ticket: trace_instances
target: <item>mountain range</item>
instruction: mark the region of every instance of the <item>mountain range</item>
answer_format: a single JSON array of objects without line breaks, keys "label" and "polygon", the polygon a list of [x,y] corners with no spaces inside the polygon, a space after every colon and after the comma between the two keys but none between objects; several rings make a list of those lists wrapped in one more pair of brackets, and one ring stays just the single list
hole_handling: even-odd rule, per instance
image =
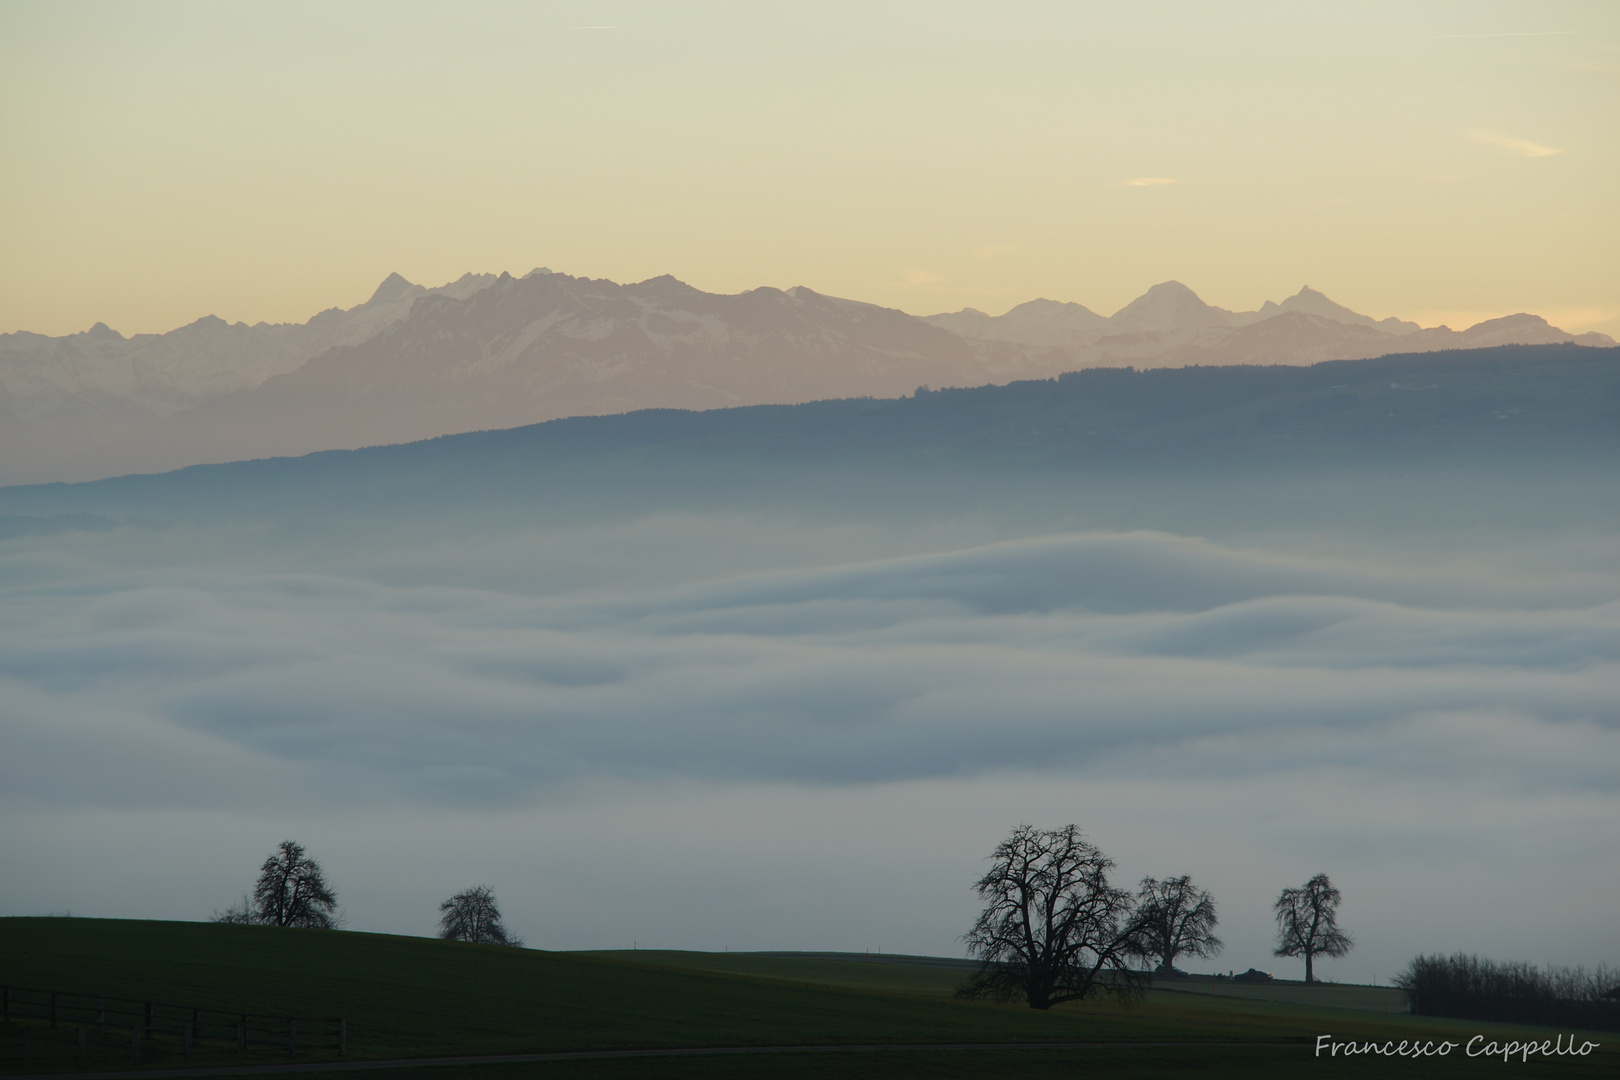
[{"label": "mountain range", "polygon": [[1006,342],[1067,350],[1074,369],[1104,366],[1150,367],[1240,363],[1314,363],[1322,360],[1368,358],[1398,351],[1411,353],[1512,344],[1549,344],[1569,342],[1602,347],[1614,342],[1604,334],[1571,335],[1536,316],[1522,313],[1482,322],[1460,332],[1444,326],[1428,328],[1392,317],[1376,320],[1338,304],[1308,286],[1280,303],[1268,301],[1254,312],[1234,312],[1206,304],[1190,289],[1174,280],[1154,286],[1112,316],[1104,317],[1078,304],[1039,299],[1022,304],[997,317],[971,308],[927,317],[925,321],[969,339]]},{"label": "mountain range", "polygon": [[391,274],[361,306],[324,311],[304,324],[227,323],[211,316],[165,334],[125,337],[100,323],[83,333],[56,338],[24,332],[0,335],[0,483],[81,479],[199,463],[403,442],[461,431],[510,427],[566,416],[618,413],[646,407],[706,408],[904,394],[919,386],[973,386],[1097,367],[1169,367],[1229,364],[1294,364],[1504,344],[1613,345],[1603,334],[1570,335],[1524,313],[1457,331],[1359,315],[1311,289],[1248,313],[1209,306],[1181,283],[1166,281],[1107,318],[1079,305],[1037,299],[995,317],[970,309],[924,318],[799,287],[723,295],[704,292],[667,276],[627,285],[541,270],[523,276],[472,274],[433,289]]}]

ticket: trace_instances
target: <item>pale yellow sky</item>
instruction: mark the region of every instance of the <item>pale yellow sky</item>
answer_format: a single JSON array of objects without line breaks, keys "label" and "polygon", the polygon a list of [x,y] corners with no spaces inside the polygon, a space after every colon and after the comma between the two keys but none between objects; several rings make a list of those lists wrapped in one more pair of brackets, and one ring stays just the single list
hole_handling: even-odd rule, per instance
[{"label": "pale yellow sky", "polygon": [[1455,325],[1526,309],[1573,330],[1620,331],[1620,3],[946,3],[353,3],[89,3],[2,1],[0,21],[0,329],[68,334],[102,319],[123,332],[163,331],[210,313],[232,320],[302,321],[323,307],[361,302],[390,270],[433,285],[472,271],[551,269],[630,282],[666,272],[713,292],[797,284],[924,314],[971,305],[994,313],[1036,296],[1081,302],[1107,315],[1159,280],[1180,279],[1213,304],[1245,310],[1309,285],[1360,311]]}]

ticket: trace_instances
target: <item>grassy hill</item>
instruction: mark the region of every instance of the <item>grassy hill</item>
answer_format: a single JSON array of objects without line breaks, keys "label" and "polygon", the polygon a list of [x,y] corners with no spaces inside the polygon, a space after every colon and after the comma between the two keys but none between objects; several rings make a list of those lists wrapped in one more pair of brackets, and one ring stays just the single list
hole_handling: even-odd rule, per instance
[{"label": "grassy hill", "polygon": [[[961,970],[892,958],[884,964],[810,957],[684,953],[558,953],[457,944],[417,938],[205,924],[52,918],[0,918],[0,983],[286,1015],[346,1017],[350,1060],[610,1049],[913,1044],[1095,1044],[1078,1049],[895,1050],[502,1064],[401,1070],[399,1076],[422,1080],[441,1074],[480,1080],[501,1076],[888,1076],[1073,1075],[1078,1068],[1129,1068],[1134,1077],[1201,1069],[1212,1075],[1254,1075],[1320,1065],[1328,1075],[1373,1075],[1378,1061],[1312,1062],[1308,1042],[1322,1032],[1342,1038],[1441,1037],[1509,1029],[1321,1006],[1157,991],[1132,1009],[1101,1001],[1037,1013],[1021,1006],[960,1002],[950,996]],[[1526,1074],[1593,1075],[1614,1069],[1613,1053],[1525,1069]],[[75,1063],[35,1024],[33,1071],[65,1071]],[[158,1075],[183,1063],[173,1037],[150,1044],[144,1063]],[[0,1069],[21,1071],[21,1023],[13,1022],[0,1038]],[[1401,1075],[1452,1075],[1480,1063],[1453,1061],[1400,1063]],[[237,1064],[235,1054],[216,1048],[195,1056],[192,1064]],[[111,1041],[92,1066],[119,1067],[119,1042]],[[1122,1046],[1130,1043],[1181,1044],[1181,1048]]]}]

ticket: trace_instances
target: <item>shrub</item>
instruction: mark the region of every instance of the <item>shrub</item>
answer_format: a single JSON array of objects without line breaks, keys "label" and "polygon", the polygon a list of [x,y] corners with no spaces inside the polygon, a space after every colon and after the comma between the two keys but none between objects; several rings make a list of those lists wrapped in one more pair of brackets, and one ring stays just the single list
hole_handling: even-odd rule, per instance
[{"label": "shrub", "polygon": [[1578,966],[1540,968],[1526,963],[1500,962],[1461,953],[1451,956],[1418,956],[1394,982],[1408,995],[1413,1013],[1458,1018],[1620,1031],[1620,1001],[1605,996],[1620,982],[1620,972],[1602,966],[1590,971]]}]

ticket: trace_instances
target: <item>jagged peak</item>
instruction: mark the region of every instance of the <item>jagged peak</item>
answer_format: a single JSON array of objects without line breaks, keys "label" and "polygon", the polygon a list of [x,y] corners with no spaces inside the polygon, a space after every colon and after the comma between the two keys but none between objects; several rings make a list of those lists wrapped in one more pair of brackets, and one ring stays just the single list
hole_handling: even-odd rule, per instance
[{"label": "jagged peak", "polygon": [[1172,294],[1186,296],[1199,299],[1194,290],[1175,279],[1171,279],[1151,286],[1144,295],[1148,296]]},{"label": "jagged peak", "polygon": [[371,304],[396,302],[410,295],[420,288],[396,272],[389,274],[377,288],[366,303]]},{"label": "jagged peak", "polygon": [[[1020,304],[1011,309],[1006,313],[1060,310],[1069,313],[1076,313],[1083,312],[1088,315],[1097,315],[1093,311],[1084,305],[1070,301],[1056,301],[1042,296]],[[1103,316],[1096,316],[1099,320]]]},{"label": "jagged peak", "polygon": [[710,295],[669,274],[663,274],[623,286],[635,295],[650,299],[656,303],[669,303],[686,301],[696,297]]},{"label": "jagged peak", "polygon": [[1147,306],[1158,306],[1168,303],[1184,306],[1209,307],[1194,291],[1180,282],[1173,279],[1150,286],[1144,293],[1115,313],[1115,317],[1124,312]]},{"label": "jagged peak", "polygon": [[1554,327],[1543,317],[1525,312],[1521,312],[1482,321],[1473,325],[1468,329],[1474,329],[1482,327],[1501,327],[1531,325],[1553,329],[1562,329]]},{"label": "jagged peak", "polygon": [[1230,325],[1227,313],[1206,303],[1192,290],[1178,281],[1171,280],[1155,284],[1143,294],[1113,314],[1110,319],[1123,326],[1140,326],[1151,329],[1167,329],[1172,327],[1215,326]]},{"label": "jagged peak", "polygon": [[95,338],[109,338],[119,340],[125,340],[122,334],[111,328],[105,323],[98,320],[93,326],[83,333],[88,336]]}]

